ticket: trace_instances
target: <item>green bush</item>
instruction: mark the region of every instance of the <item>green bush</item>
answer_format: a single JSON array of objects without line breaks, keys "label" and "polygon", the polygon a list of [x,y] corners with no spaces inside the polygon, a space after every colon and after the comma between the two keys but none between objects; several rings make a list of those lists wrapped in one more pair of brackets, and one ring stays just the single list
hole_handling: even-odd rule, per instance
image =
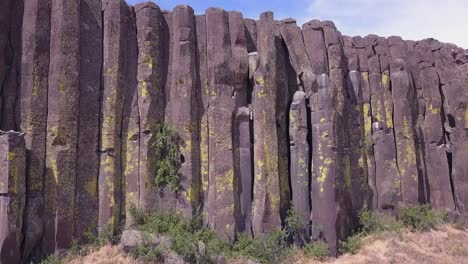
[{"label": "green bush", "polygon": [[319,260],[323,260],[325,257],[329,256],[329,248],[327,244],[325,242],[321,241],[313,241],[313,242],[305,244],[302,248],[305,256],[310,258],[314,258]]},{"label": "green bush", "polygon": [[287,212],[287,215],[285,219],[285,225],[284,229],[286,238],[291,239],[296,243],[300,245],[304,244],[308,239],[307,235],[309,225],[304,225],[302,218],[300,213],[296,211],[292,206]]},{"label": "green bush", "polygon": [[358,250],[362,247],[362,238],[363,234],[361,233],[357,233],[351,236],[350,236],[345,240],[343,240],[339,241],[339,252],[342,254],[348,253],[352,254],[356,254]]},{"label": "green bush", "polygon": [[50,255],[39,263],[44,264],[64,264],[64,261],[60,258],[54,255]]},{"label": "green bush", "polygon": [[429,204],[424,204],[426,205],[406,206],[401,208],[399,218],[403,225],[408,228],[412,229],[414,231],[428,231],[436,227],[438,223],[438,218],[436,212],[432,210]]},{"label": "green bush", "polygon": [[163,187],[168,186],[171,190],[176,191],[179,189],[179,171],[181,164],[181,154],[179,148],[180,139],[176,130],[168,124],[163,123],[158,126],[153,145],[155,149],[156,157],[155,156],[156,167],[155,184],[159,187]]},{"label": "green bush", "polygon": [[130,253],[133,257],[145,263],[147,263],[162,262],[163,259],[163,255],[159,249],[154,247],[152,244],[148,243],[144,243],[143,245],[139,245],[137,248],[133,249]]},{"label": "green bush", "polygon": [[377,233],[385,231],[393,231],[399,233],[402,227],[403,227],[402,223],[397,221],[394,217],[388,215],[375,213],[372,212],[366,209],[368,208],[364,208],[358,213],[360,227],[359,231],[367,235],[374,233]]}]

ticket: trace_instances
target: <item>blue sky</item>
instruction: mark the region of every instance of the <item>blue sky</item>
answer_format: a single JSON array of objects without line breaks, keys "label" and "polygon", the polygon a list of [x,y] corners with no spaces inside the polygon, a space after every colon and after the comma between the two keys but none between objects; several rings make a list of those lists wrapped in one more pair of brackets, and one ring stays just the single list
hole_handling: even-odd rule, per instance
[{"label": "blue sky", "polygon": [[[264,11],[274,11],[276,19],[292,17],[301,25],[311,19],[332,20],[344,35],[360,35],[375,34],[383,36],[399,35],[406,39],[417,40],[432,37],[444,42],[449,42],[468,49],[468,0],[157,0],[156,3],[163,9],[171,9],[179,4],[187,4],[194,8],[196,14],[201,14],[209,7],[221,7],[227,10],[237,10],[242,12],[244,16],[257,19],[260,13]],[[132,5],[144,0],[126,0]]]}]

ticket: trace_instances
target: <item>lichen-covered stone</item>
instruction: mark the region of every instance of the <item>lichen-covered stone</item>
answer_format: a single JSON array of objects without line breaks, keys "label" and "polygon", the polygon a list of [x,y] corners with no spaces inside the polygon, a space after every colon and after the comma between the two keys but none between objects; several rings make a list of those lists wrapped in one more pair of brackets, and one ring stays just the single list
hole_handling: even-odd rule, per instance
[{"label": "lichen-covered stone", "polygon": [[406,69],[405,63],[399,59],[395,59],[391,61],[391,72],[390,77],[392,90],[393,104],[393,122],[395,133],[395,137],[397,156],[397,165],[400,176],[401,193],[403,202],[407,204],[417,204],[419,196],[419,187],[418,183],[419,179],[417,160],[416,154],[417,154],[415,142],[416,135],[415,128],[416,120],[413,119],[413,107],[415,99],[415,91],[412,79]]},{"label": "lichen-covered stone", "polygon": [[46,155],[46,169],[44,201],[45,208],[44,215],[44,225],[43,248],[44,253],[50,254],[60,249],[65,249],[71,247],[74,231],[74,216],[77,169],[77,152],[79,117],[80,79],[80,45],[79,41],[80,29],[79,5],[80,1],[76,0],[68,0],[64,1],[54,0],[51,3],[51,22],[50,55],[48,97],[47,134]]},{"label": "lichen-covered stone", "polygon": [[210,88],[208,83],[207,66],[207,50],[206,19],[205,15],[198,15],[195,17],[196,29],[197,59],[197,90],[200,98],[198,112],[200,123],[200,165],[201,187],[200,200],[205,204],[208,196],[209,174],[209,160],[208,153],[209,155],[208,146],[209,138],[208,115],[208,110],[210,95]]},{"label": "lichen-covered stone", "polygon": [[101,1],[97,0],[80,0],[80,75],[79,124],[77,157],[76,194],[75,217],[74,236],[83,242],[85,233],[89,233],[96,234],[98,217],[98,194],[97,185],[99,170],[99,155],[97,151],[99,148],[99,124],[100,98],[95,94],[100,94],[101,90],[102,43],[102,22]]},{"label": "lichen-covered stone", "polygon": [[[139,197],[139,207],[146,212],[156,208],[158,198],[158,188],[155,184],[156,168],[156,159],[157,155],[155,147],[156,137],[158,126],[164,122],[164,112],[165,100],[163,76],[164,71],[160,70],[165,67],[163,60],[163,43],[170,40],[163,35],[163,23],[164,17],[158,6],[153,3],[148,2],[136,5],[136,14],[138,50],[138,72],[137,76],[138,82],[138,101],[139,127],[134,129],[139,129],[139,151],[138,158],[132,158],[133,164],[128,161],[128,169],[138,167],[138,175],[139,179],[136,197]],[[133,193],[135,183],[129,174],[127,182],[131,185],[129,191]]]},{"label": "lichen-covered stone", "polygon": [[199,130],[200,124],[198,118],[197,84],[196,61],[196,45],[195,18],[193,9],[189,6],[179,5],[172,12],[172,32],[173,32],[171,72],[171,88],[167,91],[168,99],[166,107],[166,116],[168,123],[178,131],[178,135],[180,139],[181,163],[179,174],[180,195],[177,198],[176,210],[181,211],[186,217],[192,215],[198,207],[200,194],[200,161]]},{"label": "lichen-covered stone", "polygon": [[288,145],[286,140],[287,124],[286,120],[288,92],[285,53],[279,29],[279,24],[274,21],[272,12],[266,12],[261,14],[260,20],[257,24],[257,44],[260,66],[254,74],[255,84],[253,94],[254,142],[254,177],[253,230],[256,235],[273,230],[280,226],[282,217],[283,219],[289,206],[290,195],[289,191],[287,162],[286,158]]},{"label": "lichen-covered stone", "polygon": [[235,112],[234,81],[232,78],[233,71],[230,67],[231,52],[231,48],[228,13],[222,9],[210,8],[205,12],[207,29],[207,54],[208,82],[210,89],[210,101],[208,110],[209,138],[209,147],[208,151],[209,161],[209,177],[208,196],[205,201],[207,206],[206,219],[207,224],[219,234],[233,237],[235,228],[234,205],[234,198],[233,194],[234,184],[234,175],[232,129],[233,117]]},{"label": "lichen-covered stone", "polygon": [[[47,111],[47,97],[49,68],[50,30],[50,0],[25,1],[24,12],[26,18],[23,22],[22,37],[21,84],[20,91],[21,96],[19,99],[19,121],[20,130],[25,132],[25,143],[28,151],[27,182],[27,187],[26,204],[24,222],[24,234],[23,257],[28,256],[34,251],[38,251],[43,229],[43,184],[45,173],[46,139]],[[99,132],[98,127],[95,132]]]},{"label": "lichen-covered stone", "polygon": [[[103,48],[103,76],[100,126],[102,131],[99,150],[100,154],[100,165],[98,185],[99,194],[98,195],[99,207],[98,230],[99,234],[102,235],[114,232],[118,227],[120,223],[122,173],[121,169],[122,154],[121,150],[122,146],[121,136],[124,105],[128,87],[128,72],[127,63],[131,58],[135,58],[136,54],[129,54],[128,42],[130,38],[132,29],[135,23],[135,18],[131,8],[124,2],[120,0],[109,0],[104,7],[103,14]],[[136,42],[136,35],[133,41]]]},{"label": "lichen-covered stone", "polygon": [[23,216],[26,198],[25,199],[26,187],[26,150],[25,146],[24,135],[14,131],[6,132],[0,131],[0,263],[19,263],[21,256],[21,249],[23,238],[22,230],[23,224]]},{"label": "lichen-covered stone", "polygon": [[289,115],[289,135],[290,141],[289,145],[290,151],[290,171],[292,194],[292,203],[296,212],[300,213],[300,215],[303,227],[309,228],[310,223],[310,212],[311,206],[309,197],[310,167],[310,154],[308,138],[308,108],[306,104],[306,100],[305,93],[301,91],[297,91],[294,95],[290,108]]}]

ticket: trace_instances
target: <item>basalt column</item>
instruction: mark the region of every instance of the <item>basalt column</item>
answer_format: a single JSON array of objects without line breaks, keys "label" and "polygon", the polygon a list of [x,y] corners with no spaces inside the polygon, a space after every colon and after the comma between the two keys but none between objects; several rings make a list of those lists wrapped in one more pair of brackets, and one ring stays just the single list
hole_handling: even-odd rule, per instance
[{"label": "basalt column", "polygon": [[[11,5],[14,1],[10,0],[0,1],[0,50],[2,51],[0,54],[0,113],[2,113],[2,102],[1,92],[3,89],[3,85],[6,77],[8,73],[8,66],[9,62],[8,61],[10,56],[9,51],[7,54],[7,48],[9,45],[9,39],[10,29],[9,31],[11,13],[10,9]],[[1,124],[1,119],[0,122]]]},{"label": "basalt column", "polygon": [[428,200],[435,209],[454,209],[454,204],[452,192],[450,184],[450,176],[449,163],[447,159],[447,150],[443,125],[443,116],[440,114],[443,109],[442,100],[439,87],[440,89],[439,77],[436,69],[432,66],[427,66],[421,70],[422,91],[425,103],[424,122],[423,131],[425,146],[425,155],[426,171],[429,190],[428,191],[429,195]]},{"label": "basalt column", "polygon": [[288,50],[288,54],[292,65],[297,75],[297,81],[302,91],[305,92],[307,97],[311,95],[313,91],[317,87],[313,87],[315,81],[315,76],[313,72],[309,58],[307,54],[305,45],[304,43],[301,29],[296,25],[295,20],[285,20],[280,28],[281,35],[285,43]]},{"label": "basalt column", "polygon": [[128,41],[134,19],[131,8],[124,2],[119,0],[110,0],[103,5],[103,48],[103,80],[100,125],[101,132],[100,151],[100,165],[98,185],[99,195],[99,209],[98,230],[100,234],[111,233],[117,229],[120,223],[122,167],[121,160],[122,156],[121,147],[122,124],[125,98],[127,91],[129,73],[127,71],[127,64],[130,58],[136,58],[136,54],[129,54]]},{"label": "basalt column", "polygon": [[393,120],[395,128],[395,135],[397,155],[397,164],[400,175],[401,183],[401,193],[403,202],[407,204],[418,204],[418,190],[419,184],[418,169],[416,157],[415,135],[413,113],[414,91],[413,81],[409,73],[407,72],[405,62],[399,59],[393,59],[391,62],[391,79],[392,93],[394,105]]},{"label": "basalt column", "polygon": [[[365,128],[366,122],[366,118],[371,118],[368,114],[369,109],[364,110],[364,93],[366,93],[368,99],[368,90],[363,84],[362,76],[359,70],[359,62],[357,50],[353,46],[353,40],[349,37],[343,37],[344,47],[348,70],[347,81],[346,85],[349,98],[348,110],[348,137],[350,141],[349,145],[350,153],[350,170],[353,193],[358,193],[361,195],[353,195],[352,201],[353,203],[353,212],[356,213],[364,207],[362,206],[372,207],[371,202],[372,193],[369,182],[368,166],[369,158],[368,147],[365,142],[366,134]],[[370,120],[367,124],[370,132]]]},{"label": "basalt column", "polygon": [[233,78],[235,105],[235,109],[238,109],[234,116],[233,139],[234,177],[233,183],[234,185],[233,192],[235,199],[236,232],[250,231],[251,213],[246,211],[251,211],[251,193],[252,189],[251,176],[250,133],[249,120],[250,114],[247,108],[247,95],[248,73],[248,62],[247,43],[242,14],[236,11],[228,12],[228,15],[232,58],[230,62],[230,66],[233,71]]},{"label": "basalt column", "polygon": [[310,226],[310,195],[309,191],[310,177],[310,157],[308,137],[308,106],[307,108],[305,93],[302,91],[298,91],[294,94],[289,113],[290,161],[290,172],[292,192],[292,203],[296,211],[300,214],[303,226],[306,227]]},{"label": "basalt column", "polygon": [[287,108],[288,92],[284,46],[279,31],[279,25],[274,21],[272,12],[266,12],[261,14],[260,20],[257,24],[257,43],[260,65],[254,75],[255,84],[253,92],[254,146],[254,173],[255,177],[253,209],[253,232],[257,235],[267,232],[279,227],[289,205],[289,190],[287,161],[286,159],[288,150],[286,118]]},{"label": "basalt column", "polygon": [[209,139],[208,124],[208,108],[210,95],[210,91],[208,83],[207,66],[207,50],[206,19],[205,15],[197,15],[195,19],[196,23],[196,33],[197,55],[197,83],[197,89],[199,96],[199,113],[200,127],[200,163],[201,189],[202,198],[200,199],[203,203],[205,205],[208,194],[208,189],[209,181],[208,177],[209,171],[208,144]]},{"label": "basalt column", "polygon": [[[365,158],[364,167],[367,167],[368,191],[367,200],[369,209],[374,210],[378,208],[378,191],[376,185],[376,173],[372,134],[372,119],[371,94],[369,78],[368,55],[373,56],[373,43],[367,43],[368,41],[360,37],[354,37],[352,40],[352,44],[353,50],[352,54],[347,54],[348,66],[351,71],[349,75],[349,79],[353,87],[356,98],[357,105],[360,106],[360,100],[362,100],[361,115],[362,136],[361,141],[362,149]],[[357,68],[360,76],[353,77],[353,70]],[[360,83],[356,84],[352,78],[360,79]]]},{"label": "basalt column", "polygon": [[[378,206],[377,210],[387,210],[393,212],[401,198],[401,190],[400,177],[397,166],[395,140],[393,129],[393,101],[391,96],[389,74],[388,68],[381,71],[380,60],[385,57],[382,55],[377,55],[373,54],[368,57],[368,63],[370,91],[372,120],[372,138],[376,169],[375,173]],[[382,48],[384,48],[384,55],[389,53],[387,43],[383,43]],[[374,40],[366,39],[369,45],[373,45]]]},{"label": "basalt column", "polygon": [[[139,183],[136,182],[131,173],[126,175],[127,181],[127,187],[130,192],[127,192],[127,201],[131,202],[138,199],[138,193],[139,192],[139,202],[140,208],[147,212],[152,209],[155,209],[158,198],[158,188],[155,184],[156,168],[156,161],[157,155],[155,147],[155,138],[158,128],[164,120],[164,86],[162,74],[163,74],[163,59],[162,55],[164,51],[162,48],[163,41],[167,41],[162,33],[163,15],[158,6],[152,3],[144,3],[136,6],[136,12],[138,39],[138,93],[139,133],[139,164],[136,158],[128,158],[136,162],[132,164],[127,161],[129,173],[132,168],[139,168]],[[129,129],[132,138],[138,128]],[[136,194],[132,194],[134,189],[139,191]],[[139,188],[135,188],[135,184],[139,184]]]},{"label": "basalt column", "polygon": [[53,0],[51,11],[50,63],[49,70],[48,103],[47,130],[46,173],[44,191],[45,200],[43,248],[45,254],[49,254],[61,249],[70,248],[74,232],[74,215],[77,167],[78,120],[79,96],[80,49],[79,44],[80,19],[79,15],[80,5],[78,0]]},{"label": "basalt column", "polygon": [[[465,161],[468,156],[468,139],[467,135],[468,119],[468,87],[466,78],[466,74],[459,65],[463,63],[462,57],[458,53],[466,53],[450,44],[433,43],[431,47],[433,51],[436,66],[440,80],[440,90],[444,99],[443,103],[444,125],[449,148],[448,160],[451,171],[451,179],[440,175],[439,176],[440,182],[445,182],[444,187],[450,180],[454,188],[454,196],[456,204],[466,217],[468,204],[468,192],[465,191],[468,185],[468,163]],[[440,204],[449,210],[453,208],[452,202],[447,196],[440,200]],[[437,197],[432,197],[431,193],[431,203],[436,201]]]},{"label": "basalt column", "polygon": [[20,263],[21,251],[21,245],[23,237],[22,231],[23,219],[23,213],[25,205],[26,179],[26,153],[24,135],[16,132],[6,132],[0,131],[0,263]]},{"label": "basalt column", "polygon": [[253,178],[252,171],[252,161],[251,138],[250,109],[246,107],[239,107],[235,119],[235,133],[237,134],[238,142],[237,148],[238,156],[238,175],[235,180],[236,180],[237,188],[235,189],[236,205],[236,232],[242,232],[251,233],[252,209],[252,194],[253,186],[252,182]]},{"label": "basalt column", "polygon": [[129,17],[128,34],[126,42],[127,56],[127,61],[123,69],[126,74],[125,84],[126,86],[126,93],[124,99],[124,105],[122,119],[121,163],[122,165],[121,171],[122,175],[121,183],[120,214],[122,220],[125,219],[126,226],[132,225],[133,221],[131,211],[134,207],[141,208],[138,199],[138,195],[141,194],[140,183],[141,178],[139,175],[141,166],[140,149],[140,144],[141,136],[139,104],[138,85],[137,79],[138,75],[138,63],[139,57],[137,37],[136,12],[132,7],[131,17]]},{"label": "basalt column", "polygon": [[323,74],[318,77],[318,91],[311,96],[312,154],[312,163],[311,190],[312,208],[311,219],[314,226],[321,227],[313,229],[313,239],[323,238],[329,246],[331,254],[337,255],[338,238],[337,235],[337,209],[338,197],[336,197],[336,178],[340,177],[338,160],[336,132],[335,122],[337,118],[335,109],[333,109],[333,100],[336,100],[336,93],[335,88],[330,86],[330,82],[327,74]]},{"label": "basalt column", "polygon": [[99,155],[97,150],[99,149],[99,119],[101,84],[102,48],[102,22],[101,1],[97,0],[80,0],[80,64],[79,121],[77,164],[77,172],[76,179],[78,183],[76,186],[75,228],[74,233],[76,238],[82,240],[84,233],[89,232],[95,234],[98,220],[98,194],[97,185],[99,170]]},{"label": "basalt column", "polygon": [[27,179],[27,198],[24,221],[24,232],[23,257],[30,256],[33,250],[40,251],[39,246],[43,230],[43,211],[44,203],[43,199],[46,149],[47,111],[49,63],[50,35],[50,0],[25,1],[24,14],[28,19],[23,20],[22,40],[21,84],[19,92],[20,129],[25,133],[25,140],[28,165],[26,169]]},{"label": "basalt column", "polygon": [[208,82],[210,89],[210,100],[208,112],[209,146],[209,177],[208,196],[206,200],[207,209],[206,216],[208,225],[218,233],[233,238],[233,234],[235,229],[234,204],[234,193],[233,195],[234,181],[233,147],[232,134],[233,115],[235,114],[234,82],[230,66],[231,54],[231,46],[228,15],[223,9],[209,8],[206,12],[207,39]]},{"label": "basalt column", "polygon": [[[0,65],[2,64],[1,60],[5,60],[7,72],[5,72],[4,80],[2,80],[2,70],[0,66],[0,85],[1,98],[0,109],[4,108],[1,114],[1,128],[6,131],[11,130],[15,130],[18,128],[17,111],[16,106],[18,95],[20,76],[20,68],[22,56],[22,27],[24,4],[24,0],[6,0],[5,7],[9,15],[4,16],[9,22],[3,24],[7,26],[6,45],[2,51],[0,57]],[[2,45],[0,42],[0,49]]]},{"label": "basalt column", "polygon": [[186,216],[192,215],[197,208],[199,202],[200,170],[198,104],[197,97],[196,50],[195,19],[193,8],[183,5],[174,8],[172,18],[172,28],[173,32],[171,72],[171,86],[169,91],[167,91],[169,98],[166,108],[168,121],[177,131],[180,139],[181,163],[181,167],[179,173],[179,189],[180,195],[177,199],[176,208]]}]

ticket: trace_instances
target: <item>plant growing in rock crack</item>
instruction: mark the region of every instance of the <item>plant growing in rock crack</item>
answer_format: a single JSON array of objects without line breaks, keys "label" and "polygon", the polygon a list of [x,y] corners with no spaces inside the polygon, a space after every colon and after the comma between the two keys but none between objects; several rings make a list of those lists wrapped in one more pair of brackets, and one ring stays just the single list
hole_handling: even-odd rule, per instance
[{"label": "plant growing in rock crack", "polygon": [[179,147],[180,139],[176,130],[170,125],[166,123],[158,125],[156,134],[152,145],[156,154],[155,160],[156,164],[156,168],[155,183],[157,187],[162,188],[167,186],[173,191],[177,191],[179,188],[179,171],[181,164],[181,155]]}]

